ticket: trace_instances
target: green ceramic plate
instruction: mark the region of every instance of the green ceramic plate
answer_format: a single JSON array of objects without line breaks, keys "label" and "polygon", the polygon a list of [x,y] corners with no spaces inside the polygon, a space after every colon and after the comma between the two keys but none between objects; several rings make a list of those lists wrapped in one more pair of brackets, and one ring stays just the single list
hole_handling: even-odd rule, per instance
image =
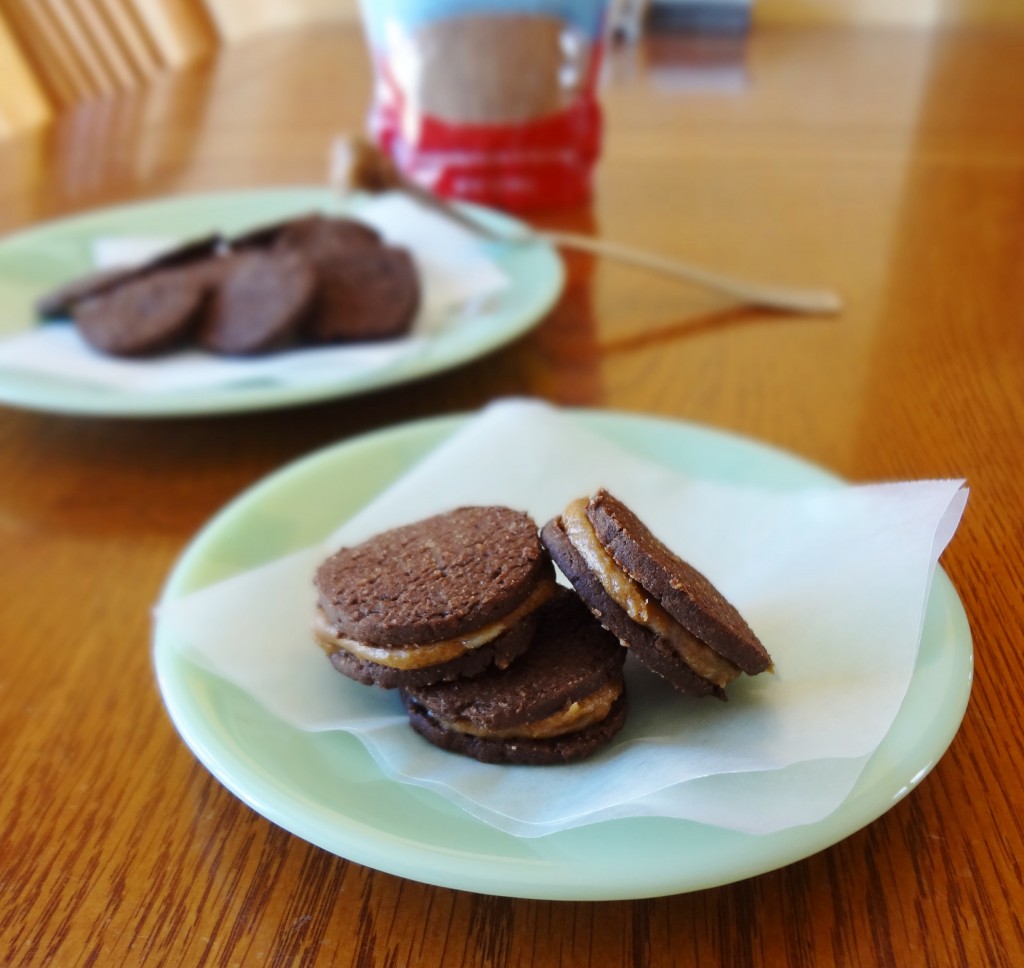
[{"label": "green ceramic plate", "polygon": [[[416,379],[473,360],[517,338],[541,320],[559,296],[565,278],[561,259],[549,245],[539,243],[528,246],[487,244],[487,253],[510,278],[510,285],[483,310],[458,326],[432,337],[426,352],[360,375],[330,376],[299,386],[252,383],[210,389],[141,394],[104,388],[53,377],[0,370],[0,402],[25,408],[78,415],[148,417],[213,414],[290,406],[360,393]],[[42,292],[90,270],[90,241],[99,236],[198,237],[216,230],[230,235],[247,228],[315,210],[339,214],[350,211],[350,205],[323,188],[294,188],[240,191],[175,197],[106,209],[48,223],[0,240],[0,339],[35,326],[33,303]],[[476,207],[474,213],[493,227],[519,228],[522,224],[504,215]]]},{"label": "green ceramic plate", "polygon": [[[612,820],[535,839],[520,839],[486,826],[433,792],[386,779],[357,739],[342,733],[304,733],[279,722],[239,690],[179,656],[170,634],[157,623],[154,650],[159,686],[174,723],[193,752],[223,784],[263,816],[300,837],[338,855],[378,869],[428,883],[484,893],[551,899],[623,899],[685,892],[733,882],[797,861],[841,840],[886,812],[924,778],[951,743],[966,710],[972,679],[972,641],[963,608],[945,573],[938,569],[928,606],[920,653],[908,693],[890,731],[840,809],[821,822],[758,837],[685,821],[651,818]],[[192,542],[171,575],[163,596],[169,600],[318,541],[371,500],[382,489],[469,418],[449,417],[404,425],[333,446],[278,471],[231,503]],[[784,489],[840,481],[821,469],[764,445],[690,424],[607,412],[576,412],[587,427],[648,458],[707,479]]]}]

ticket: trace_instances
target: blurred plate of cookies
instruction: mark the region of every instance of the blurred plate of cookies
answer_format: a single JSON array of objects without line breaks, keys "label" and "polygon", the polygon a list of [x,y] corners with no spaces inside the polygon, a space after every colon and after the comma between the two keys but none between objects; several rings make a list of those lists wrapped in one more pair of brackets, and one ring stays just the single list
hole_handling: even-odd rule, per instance
[{"label": "blurred plate of cookies", "polygon": [[[284,407],[349,396],[411,381],[478,359],[520,337],[542,320],[561,294],[565,273],[559,255],[545,243],[519,245],[443,237],[452,227],[431,224],[429,213],[407,212],[408,200],[347,197],[316,187],[246,190],[170,197],[92,211],[36,226],[0,240],[0,402],[33,410],[88,416],[161,417],[230,413]],[[97,251],[152,243],[164,239],[166,251],[117,268],[97,263]],[[516,230],[520,223],[495,211],[474,206],[473,215],[499,230]],[[152,313],[151,330],[135,340],[133,314]],[[466,289],[451,286],[462,258],[466,264]],[[379,334],[367,324],[381,318],[382,307],[393,317]],[[362,315],[362,322],[339,325],[340,311]],[[473,293],[482,276],[492,280],[489,290]],[[386,306],[381,289],[395,290]],[[368,234],[351,231],[366,220]]]}]

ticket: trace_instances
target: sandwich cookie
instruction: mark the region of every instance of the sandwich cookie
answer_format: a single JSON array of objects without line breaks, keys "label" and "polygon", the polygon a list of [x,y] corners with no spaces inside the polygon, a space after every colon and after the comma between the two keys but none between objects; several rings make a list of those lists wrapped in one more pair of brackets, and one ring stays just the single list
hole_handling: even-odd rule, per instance
[{"label": "sandwich cookie", "polygon": [[568,590],[562,589],[541,608],[533,644],[505,670],[492,667],[475,678],[402,689],[400,694],[413,729],[436,746],[485,762],[529,765],[558,764],[587,757],[608,743],[625,724],[627,703],[622,671],[625,655],[617,640],[592,618],[584,604]]},{"label": "sandwich cookie", "polygon": [[505,507],[464,507],[379,534],[357,546],[342,549],[321,564],[314,578],[319,600],[314,626],[315,638],[339,672],[362,683],[390,688],[425,684],[477,674],[492,664],[502,669],[528,647],[535,631],[537,610],[556,590],[553,566],[538,537],[536,524],[528,515]]},{"label": "sandwich cookie", "polygon": [[742,672],[753,675],[773,668],[770,655],[743,618],[705,576],[666,547],[630,509],[602,488],[592,498],[575,501],[542,528],[541,539],[554,560],[595,616],[645,665],[688,695],[701,696],[713,693],[725,699],[724,688]]}]

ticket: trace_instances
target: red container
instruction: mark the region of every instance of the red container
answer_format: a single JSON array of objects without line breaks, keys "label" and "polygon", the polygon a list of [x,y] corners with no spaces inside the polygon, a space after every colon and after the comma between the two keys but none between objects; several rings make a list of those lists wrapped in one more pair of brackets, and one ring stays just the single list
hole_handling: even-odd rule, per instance
[{"label": "red container", "polygon": [[503,209],[519,211],[577,206],[590,199],[594,168],[600,152],[602,119],[596,91],[603,46],[603,5],[595,0],[542,3],[517,3],[383,2],[364,3],[376,81],[369,123],[371,133],[407,176],[441,196],[468,200]]}]

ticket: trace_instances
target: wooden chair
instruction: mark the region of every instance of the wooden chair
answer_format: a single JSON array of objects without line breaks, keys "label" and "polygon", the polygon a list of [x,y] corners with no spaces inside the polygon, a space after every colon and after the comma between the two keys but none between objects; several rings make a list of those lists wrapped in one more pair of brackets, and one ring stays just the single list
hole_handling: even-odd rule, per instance
[{"label": "wooden chair", "polygon": [[219,43],[216,28],[203,0],[0,0],[0,64],[4,64],[4,82],[0,87],[0,132],[34,124],[69,106],[132,87],[165,70],[178,67],[208,55]]}]

